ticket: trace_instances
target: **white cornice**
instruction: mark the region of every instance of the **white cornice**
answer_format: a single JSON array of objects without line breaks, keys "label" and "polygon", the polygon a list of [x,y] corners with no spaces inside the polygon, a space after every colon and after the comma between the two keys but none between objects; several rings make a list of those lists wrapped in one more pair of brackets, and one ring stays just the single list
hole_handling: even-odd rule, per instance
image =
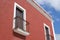
[{"label": "white cornice", "polygon": [[51,21],[52,21],[52,19],[51,15],[47,14],[49,13],[47,12],[40,6],[33,0],[27,0],[28,4],[29,3],[35,8],[43,15],[48,19]]}]

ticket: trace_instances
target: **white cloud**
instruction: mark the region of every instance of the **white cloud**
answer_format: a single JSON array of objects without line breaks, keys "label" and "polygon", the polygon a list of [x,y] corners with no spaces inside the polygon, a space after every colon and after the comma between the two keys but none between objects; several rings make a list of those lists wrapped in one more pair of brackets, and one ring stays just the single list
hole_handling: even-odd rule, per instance
[{"label": "white cloud", "polygon": [[60,34],[56,34],[56,40],[60,40]]},{"label": "white cloud", "polygon": [[55,8],[55,9],[59,11],[60,9],[60,0],[51,0],[50,2],[51,6]]},{"label": "white cloud", "polygon": [[47,4],[53,7],[55,10],[60,11],[60,0],[35,0],[42,5]]}]

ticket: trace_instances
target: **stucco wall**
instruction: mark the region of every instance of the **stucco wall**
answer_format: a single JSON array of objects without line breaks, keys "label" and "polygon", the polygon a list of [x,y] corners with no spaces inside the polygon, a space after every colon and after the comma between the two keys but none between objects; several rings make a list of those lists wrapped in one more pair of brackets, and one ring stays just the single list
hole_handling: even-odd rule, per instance
[{"label": "stucco wall", "polygon": [[[45,40],[45,38],[44,33],[45,35],[44,30],[44,23],[45,23],[50,26],[51,34],[52,35],[53,35],[52,26],[51,28],[52,24],[51,26],[51,21],[50,21],[41,14],[39,13],[41,12],[39,12],[31,5],[25,0],[0,0],[0,40]],[[26,17],[28,18],[26,18],[29,23],[29,27],[27,24],[27,29],[29,29],[29,31],[30,35],[25,37],[25,36],[20,35],[14,32],[13,31],[12,26],[13,28],[13,21],[14,7],[14,2],[18,3],[20,5],[24,8],[26,9]]]}]

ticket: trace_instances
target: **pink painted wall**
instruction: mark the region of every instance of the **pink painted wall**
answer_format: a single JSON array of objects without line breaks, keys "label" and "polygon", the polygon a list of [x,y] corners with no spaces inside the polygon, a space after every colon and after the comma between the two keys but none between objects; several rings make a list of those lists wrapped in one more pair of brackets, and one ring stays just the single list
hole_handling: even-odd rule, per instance
[{"label": "pink painted wall", "polygon": [[[52,26],[50,21],[41,14],[32,6],[25,0],[0,0],[0,40],[45,40],[45,38],[44,33],[45,35],[44,30],[44,26],[43,28],[44,24],[42,23],[45,23],[49,25],[51,30],[49,31],[51,31],[51,35],[53,35]],[[24,8],[26,9],[26,17],[28,18],[26,18],[29,23],[29,27],[27,24],[27,29],[29,29],[29,31],[30,35],[25,37],[25,36],[20,35],[14,32],[13,31],[12,26],[13,28],[13,21],[14,7],[14,2],[18,3],[20,5]]]}]

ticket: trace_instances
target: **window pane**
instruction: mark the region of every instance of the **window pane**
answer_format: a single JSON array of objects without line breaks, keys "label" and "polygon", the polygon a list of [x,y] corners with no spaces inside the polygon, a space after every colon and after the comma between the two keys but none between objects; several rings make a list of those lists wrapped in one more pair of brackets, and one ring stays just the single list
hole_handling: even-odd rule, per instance
[{"label": "window pane", "polygon": [[46,32],[46,36],[47,40],[50,40],[49,31],[47,27],[45,27]]},{"label": "window pane", "polygon": [[16,9],[16,29],[17,27],[23,30],[23,19],[22,21],[23,17],[23,11],[22,11],[17,8]]}]

